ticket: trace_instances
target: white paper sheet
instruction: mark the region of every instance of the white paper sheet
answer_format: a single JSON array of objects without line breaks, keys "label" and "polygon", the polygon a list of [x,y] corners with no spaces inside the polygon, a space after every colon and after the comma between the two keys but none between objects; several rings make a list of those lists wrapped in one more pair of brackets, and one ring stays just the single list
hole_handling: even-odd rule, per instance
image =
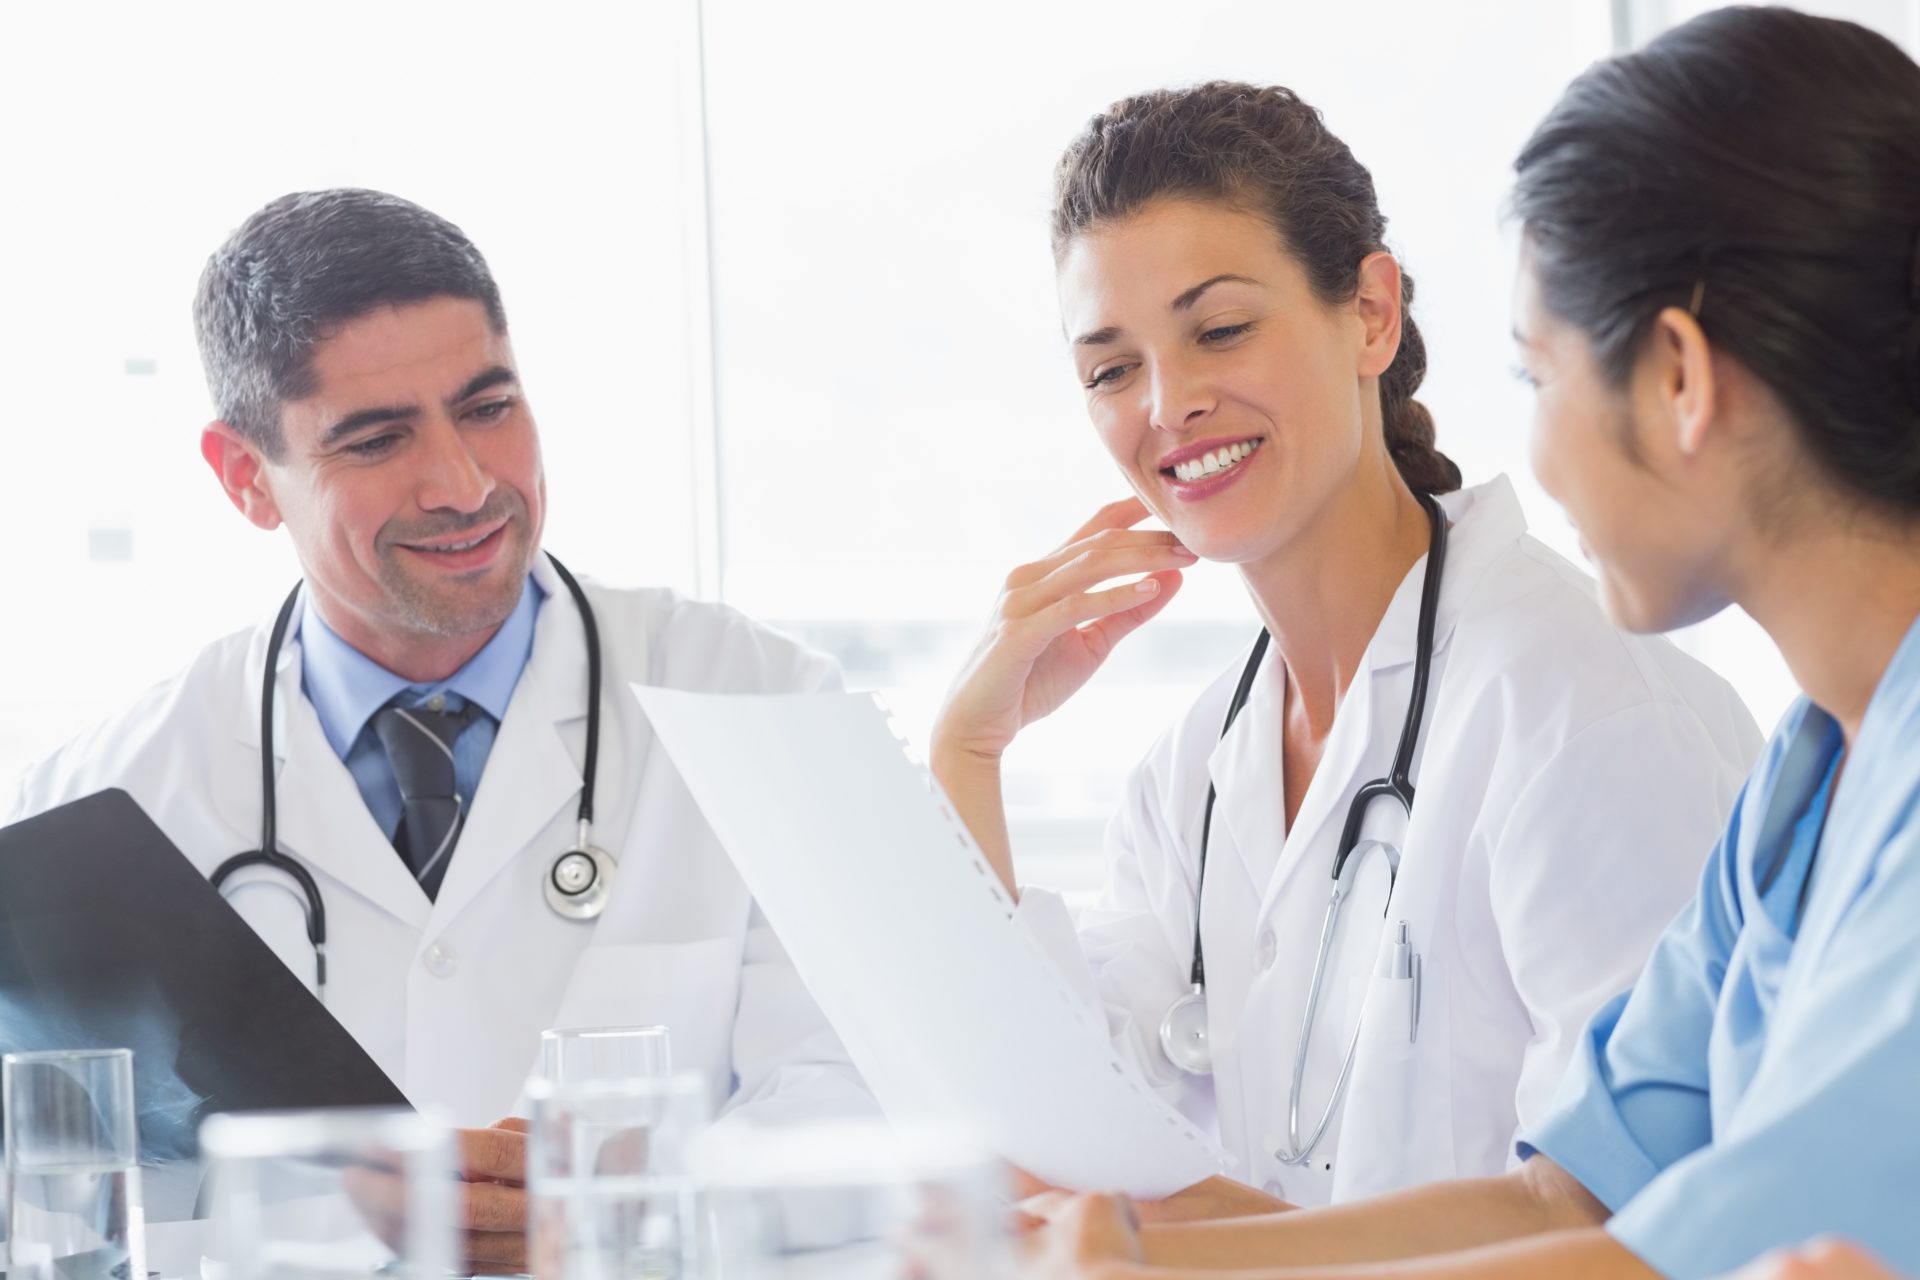
[{"label": "white paper sheet", "polygon": [[1013,904],[926,770],[909,759],[885,712],[869,694],[763,696],[693,694],[635,685],[658,737],[885,1110],[895,1118],[970,1116],[1003,1158],[1053,1184],[1160,1197],[1221,1170],[1215,1144],[1150,1090],[1110,1044],[1102,1017],[1079,1000],[1039,945],[1013,917]]}]

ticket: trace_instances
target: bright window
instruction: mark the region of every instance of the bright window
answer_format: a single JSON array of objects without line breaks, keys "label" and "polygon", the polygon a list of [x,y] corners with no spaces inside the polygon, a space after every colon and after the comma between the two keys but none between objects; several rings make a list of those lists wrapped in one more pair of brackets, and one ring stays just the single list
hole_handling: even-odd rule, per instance
[{"label": "bright window", "polygon": [[[1525,473],[1526,392],[1509,377],[1512,240],[1500,217],[1512,156],[1570,78],[1611,47],[1607,4],[1440,4],[1395,0],[1368,6],[1361,40],[1351,6],[1117,1],[1091,8],[1002,2],[951,12],[885,4],[835,6],[831,24],[816,6],[709,5],[706,32],[716,325],[727,594],[747,611],[782,620],[844,654],[857,679],[886,689],[907,729],[922,740],[1008,569],[1043,554],[1124,487],[1090,430],[1059,326],[1046,224],[1053,161],[1089,116],[1131,91],[1216,77],[1288,84],[1318,108],[1374,174],[1394,245],[1415,278],[1432,371],[1421,395],[1470,482],[1509,472],[1541,537],[1567,548],[1567,524]],[[1098,876],[1099,832],[1133,763],[1259,627],[1233,573],[1203,566],[1163,617],[1128,640],[1096,681],[1053,717],[1027,730],[1008,756],[1007,796],[1023,875],[1082,886]]]},{"label": "bright window", "polygon": [[0,503],[0,583],[0,780],[182,666],[209,639],[268,617],[299,572],[284,534],[261,535],[229,507],[197,453],[197,433],[211,414],[189,321],[193,289],[205,259],[251,211],[286,191],[355,184],[406,194],[462,225],[488,257],[503,290],[529,398],[540,421],[553,502],[548,542],[562,556],[607,579],[692,586],[687,271],[682,243],[683,40],[673,5],[536,10],[523,5],[346,1],[317,8],[270,5],[16,5],[0,8],[0,111],[8,198],[0,208],[0,381],[8,390]]},{"label": "bright window", "polygon": [[[268,614],[297,570],[284,538],[253,532],[223,501],[194,447],[208,412],[188,315],[202,261],[243,216],[283,191],[338,185],[379,186],[417,199],[466,227],[496,269],[548,457],[552,548],[600,578],[710,589],[719,564],[728,600],[838,652],[856,684],[883,689],[920,739],[1009,567],[1045,552],[1120,486],[1091,434],[1061,346],[1044,221],[1053,159],[1087,116],[1129,91],[1216,76],[1289,84],[1316,105],[1375,174],[1395,247],[1415,277],[1433,368],[1422,394],[1470,482],[1508,472],[1540,537],[1571,553],[1567,524],[1525,472],[1526,394],[1507,377],[1511,233],[1499,216],[1514,152],[1569,79],[1611,48],[1617,20],[1639,37],[1699,6],[1650,0],[1333,5],[1115,0],[1097,7],[986,0],[958,9],[884,3],[783,4],[717,0],[610,6],[339,0],[320,9],[232,3],[7,7],[0,16],[0,156],[10,192],[0,214],[0,381],[9,389],[0,488],[0,778],[181,666],[203,642]],[[1230,572],[1204,568],[1166,616],[1133,639],[1073,705],[1025,735],[1009,762],[1015,836],[1037,877],[1084,884],[1126,771],[1256,626]],[[1751,624],[1730,616],[1681,639],[1732,677],[1765,722],[1784,705],[1791,683]],[[1825,5],[1909,38],[1920,25],[1914,0]],[[717,515],[700,485],[717,470]]]}]

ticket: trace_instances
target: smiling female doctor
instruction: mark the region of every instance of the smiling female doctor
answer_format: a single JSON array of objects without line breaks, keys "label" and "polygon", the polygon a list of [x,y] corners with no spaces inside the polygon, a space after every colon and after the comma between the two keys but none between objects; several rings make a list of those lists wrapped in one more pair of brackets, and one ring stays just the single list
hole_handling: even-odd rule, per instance
[{"label": "smiling female doctor", "polygon": [[[1537,395],[1532,454],[1539,477],[1593,547],[1609,612],[1635,630],[1683,626],[1737,603],[1769,633],[1806,695],[1783,718],[1704,869],[1697,896],[1661,938],[1640,980],[1591,1020],[1553,1106],[1526,1128],[1519,1170],[1327,1209],[1152,1230],[1148,1270],[1115,1203],[1086,1197],[1063,1210],[1046,1276],[1175,1278],[1230,1269],[1243,1280],[1484,1280],[1544,1276],[1616,1280],[1719,1277],[1765,1251],[1823,1235],[1853,1239],[1902,1274],[1920,1272],[1920,1090],[1920,962],[1915,955],[1920,903],[1920,68],[1891,41],[1861,26],[1769,6],[1715,10],[1579,77],[1521,152],[1514,205],[1524,232],[1514,331]],[[1876,1275],[1860,1255],[1822,1249],[1772,1275]]]},{"label": "smiling female doctor", "polygon": [[[1508,1166],[1515,1130],[1541,1112],[1590,1013],[1634,979],[1655,937],[1683,902],[1759,742],[1750,718],[1725,684],[1663,641],[1626,638],[1607,621],[1582,575],[1530,538],[1505,479],[1464,491],[1414,396],[1425,352],[1407,309],[1413,286],[1388,252],[1369,174],[1309,107],[1285,89],[1220,83],[1127,99],[1093,121],[1060,162],[1053,232],[1063,319],[1095,429],[1137,497],[1104,509],[1054,555],[1013,571],[988,634],[952,693],[933,737],[933,768],[1010,889],[1016,881],[999,792],[999,756],[1020,729],[1070,698],[1121,638],[1162,609],[1197,558],[1236,566],[1245,581],[1262,636],[1151,749],[1109,830],[1109,880],[1075,933],[1056,897],[1028,890],[1020,912],[1108,1015],[1115,1041],[1161,1091],[1203,1126],[1213,1121],[1245,1184],[1205,1183],[1178,1211],[1216,1213],[1329,1201]],[[1150,513],[1171,532],[1132,531]]]}]

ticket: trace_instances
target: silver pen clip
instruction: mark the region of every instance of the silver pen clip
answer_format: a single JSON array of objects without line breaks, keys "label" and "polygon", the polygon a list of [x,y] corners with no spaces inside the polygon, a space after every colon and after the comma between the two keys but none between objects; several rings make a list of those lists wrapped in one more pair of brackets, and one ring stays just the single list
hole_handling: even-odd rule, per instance
[{"label": "silver pen clip", "polygon": [[1397,979],[1410,979],[1413,984],[1410,1008],[1409,1041],[1416,1041],[1419,1018],[1422,964],[1421,957],[1411,949],[1408,926],[1405,921],[1399,921],[1396,927],[1397,931],[1392,950],[1390,975]]},{"label": "silver pen clip", "polygon": [[1412,978],[1413,982],[1412,999],[1410,1006],[1410,1015],[1409,1042],[1416,1042],[1419,1022],[1422,988],[1421,984],[1423,969],[1422,959],[1417,953],[1412,959]]}]

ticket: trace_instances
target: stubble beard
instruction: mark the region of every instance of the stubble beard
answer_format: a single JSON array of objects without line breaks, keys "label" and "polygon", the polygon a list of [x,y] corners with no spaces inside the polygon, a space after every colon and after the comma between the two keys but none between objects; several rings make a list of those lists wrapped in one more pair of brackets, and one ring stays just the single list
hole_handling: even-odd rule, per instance
[{"label": "stubble beard", "polygon": [[[443,638],[456,638],[500,627],[518,605],[531,564],[530,523],[525,505],[515,493],[510,502],[484,509],[464,525],[476,528],[506,515],[508,522],[498,536],[511,541],[494,563],[481,572],[481,580],[468,584],[443,579],[432,583],[402,567],[401,557],[406,554],[396,543],[409,539],[395,537],[380,552],[380,582],[402,625],[415,633]],[[442,536],[459,529],[442,529],[429,532],[409,532],[410,539]]]}]

